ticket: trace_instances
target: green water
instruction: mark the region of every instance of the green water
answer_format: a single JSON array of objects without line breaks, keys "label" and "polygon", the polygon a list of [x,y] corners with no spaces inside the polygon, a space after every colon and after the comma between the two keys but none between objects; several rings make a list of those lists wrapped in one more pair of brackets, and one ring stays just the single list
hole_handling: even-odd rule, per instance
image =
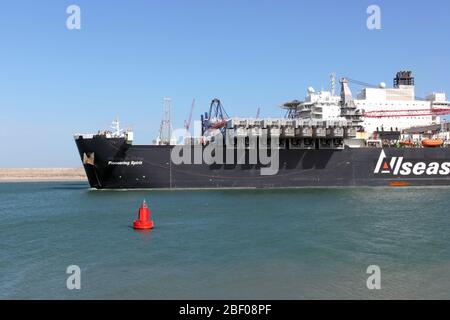
[{"label": "green water", "polygon": [[[53,299],[117,298],[174,299],[335,299],[450,298],[450,188],[394,188],[269,190],[169,191],[90,191],[84,183],[0,183],[0,298]],[[151,232],[136,232],[130,227],[143,198],[147,198],[156,227]],[[75,264],[81,268],[81,290],[67,290],[66,285],[66,267]],[[366,268],[374,264],[381,268],[381,290],[368,290]]]}]

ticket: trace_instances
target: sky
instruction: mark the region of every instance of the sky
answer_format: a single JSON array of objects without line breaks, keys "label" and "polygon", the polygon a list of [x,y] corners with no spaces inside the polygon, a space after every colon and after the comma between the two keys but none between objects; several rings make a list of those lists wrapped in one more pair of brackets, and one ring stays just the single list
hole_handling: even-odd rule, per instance
[{"label": "sky", "polygon": [[[413,70],[416,80],[416,96],[423,97],[434,91],[444,91],[450,94],[450,2],[446,0],[411,1],[351,0],[343,1],[207,0],[109,0],[13,0],[0,3],[0,138],[3,146],[0,150],[0,167],[75,167],[81,165],[72,134],[92,132],[107,128],[115,116],[119,117],[123,126],[133,126],[136,144],[149,144],[158,135],[164,96],[172,99],[172,124],[178,129],[188,117],[192,99],[196,99],[194,119],[207,110],[212,99],[218,96],[230,116],[255,116],[259,106],[263,117],[275,117],[285,115],[278,106],[288,100],[304,98],[307,88],[328,89],[330,73],[374,84],[384,81],[390,86],[396,71]],[[381,30],[368,30],[366,22],[369,16],[366,9],[374,3],[381,9]],[[81,29],[69,30],[66,25],[68,6],[74,4],[81,9]],[[355,93],[361,88],[352,87]]]}]

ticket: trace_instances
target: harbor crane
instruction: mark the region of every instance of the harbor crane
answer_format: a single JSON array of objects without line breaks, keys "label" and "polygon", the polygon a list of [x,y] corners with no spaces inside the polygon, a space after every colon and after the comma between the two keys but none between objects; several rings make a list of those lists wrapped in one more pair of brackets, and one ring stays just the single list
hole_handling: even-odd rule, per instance
[{"label": "harbor crane", "polygon": [[185,119],[184,125],[184,129],[185,127],[186,131],[190,131],[189,130],[191,124],[193,113],[195,106],[195,97],[192,102],[192,103],[188,119],[186,121]]},{"label": "harbor crane", "polygon": [[208,112],[201,116],[202,126],[202,134],[208,130],[212,130],[216,129],[223,130],[226,124],[226,120],[230,118],[221,103],[221,101],[216,98],[211,101],[209,112]]}]

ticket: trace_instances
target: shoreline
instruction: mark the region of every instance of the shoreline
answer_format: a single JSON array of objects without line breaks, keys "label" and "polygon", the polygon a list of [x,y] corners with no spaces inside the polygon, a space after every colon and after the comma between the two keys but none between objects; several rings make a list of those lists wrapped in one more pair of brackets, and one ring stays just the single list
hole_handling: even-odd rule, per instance
[{"label": "shoreline", "polygon": [[83,182],[87,181],[87,178],[83,168],[0,168],[0,183],[4,183],[27,182],[61,182],[65,181],[72,182]]}]

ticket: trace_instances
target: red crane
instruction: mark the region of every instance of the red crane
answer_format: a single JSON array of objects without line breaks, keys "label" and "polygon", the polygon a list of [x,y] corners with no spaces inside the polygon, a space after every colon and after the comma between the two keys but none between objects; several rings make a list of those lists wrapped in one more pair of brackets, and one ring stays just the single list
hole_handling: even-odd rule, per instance
[{"label": "red crane", "polygon": [[188,132],[189,130],[192,118],[193,112],[195,105],[195,97],[192,102],[192,103],[188,119],[189,120],[185,120],[184,125],[185,128]]}]

